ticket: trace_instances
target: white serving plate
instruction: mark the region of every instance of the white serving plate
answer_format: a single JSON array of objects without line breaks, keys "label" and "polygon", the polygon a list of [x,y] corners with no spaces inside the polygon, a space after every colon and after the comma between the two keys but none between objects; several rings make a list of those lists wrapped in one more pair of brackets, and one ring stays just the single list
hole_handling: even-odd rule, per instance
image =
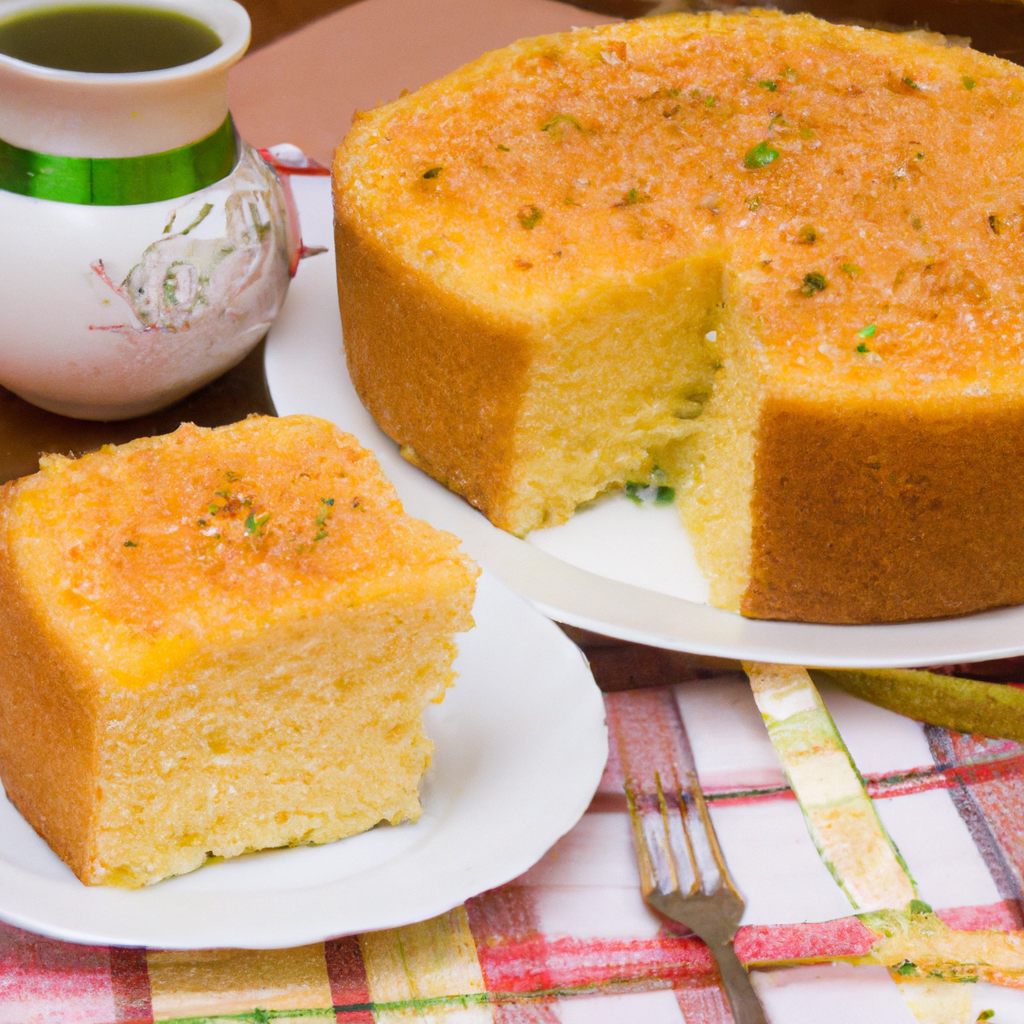
[{"label": "white serving plate", "polygon": [[[562,526],[534,532],[525,542],[493,527],[483,515],[400,457],[397,447],[378,427],[359,401],[345,367],[332,251],[302,264],[281,315],[269,334],[266,362],[268,379],[278,413],[311,413],[332,420],[375,452],[409,512],[461,537],[470,554],[548,615],[561,622],[634,642],[727,658],[836,667],[893,667],[974,661],[1024,654],[1024,605],[957,618],[907,624],[843,626],[753,620],[706,605],[706,584],[697,568],[687,535],[673,507],[637,507],[620,494],[596,503]],[[307,245],[332,245],[330,181],[321,178],[293,179]]]},{"label": "white serving plate", "polygon": [[424,811],[417,823],[382,827],[332,844],[268,851],[229,860],[138,890],[83,886],[0,792],[0,918],[31,931],[78,943],[188,949],[218,947],[285,948],[343,935],[398,926],[436,916],[476,894],[509,881],[534,864],[582,816],[601,777],[608,751],[603,701],[581,652],[554,625],[486,572],[481,576],[474,612],[477,628],[460,637],[456,682],[441,705],[429,707],[424,720],[436,752],[420,790]]}]

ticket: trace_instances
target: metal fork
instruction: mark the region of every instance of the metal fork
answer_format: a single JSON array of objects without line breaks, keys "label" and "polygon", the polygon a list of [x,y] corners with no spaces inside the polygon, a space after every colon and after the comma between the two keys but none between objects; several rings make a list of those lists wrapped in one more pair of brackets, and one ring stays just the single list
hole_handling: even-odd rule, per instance
[{"label": "metal fork", "polygon": [[735,1024],[768,1024],[748,974],[734,950],[733,942],[745,905],[730,877],[696,775],[690,774],[685,792],[677,780],[667,799],[659,772],[655,772],[655,793],[635,792],[627,781],[626,793],[631,815],[643,897],[648,904],[667,917],[685,925],[707,944],[717,963]]}]

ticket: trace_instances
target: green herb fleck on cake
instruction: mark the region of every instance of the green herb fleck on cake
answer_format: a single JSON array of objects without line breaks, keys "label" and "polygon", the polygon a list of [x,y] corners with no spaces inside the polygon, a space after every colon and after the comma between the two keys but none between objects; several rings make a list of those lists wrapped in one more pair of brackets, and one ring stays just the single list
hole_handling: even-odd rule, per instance
[{"label": "green herb fleck on cake", "polygon": [[520,223],[523,228],[527,230],[531,230],[539,223],[543,216],[543,211],[535,206],[521,208],[517,216]]},{"label": "green herb fleck on cake", "polygon": [[443,171],[443,166],[435,166],[426,171],[421,175],[425,179],[432,179],[438,177]]},{"label": "green herb fleck on cake", "polygon": [[876,323],[872,323],[865,326],[857,332],[857,335],[862,338],[870,338],[875,335],[877,328]]},{"label": "green herb fleck on cake", "polygon": [[510,148],[502,144],[498,144],[496,147],[497,150],[503,152],[510,152]]},{"label": "green herb fleck on cake", "polygon": [[828,285],[826,277],[821,272],[816,271],[805,274],[800,290],[804,296],[810,297],[825,290]]},{"label": "green herb fleck on cake", "polygon": [[856,346],[856,352],[860,354],[866,354],[870,352],[870,350],[864,341]]},{"label": "green herb fleck on cake", "polygon": [[254,512],[250,512],[243,524],[247,534],[260,537],[264,536],[264,529],[266,525],[271,517],[271,513],[266,513],[258,518]]},{"label": "green herb fleck on cake", "polygon": [[744,166],[748,169],[753,170],[766,167],[779,158],[780,153],[766,141],[765,140],[748,150],[743,159]]},{"label": "green herb fleck on cake", "polygon": [[[966,75],[962,77],[962,82],[965,89],[969,91],[975,87],[976,83],[975,79]],[[980,1016],[978,1019],[981,1020]]]},{"label": "green herb fleck on cake", "polygon": [[915,81],[909,77],[904,77],[902,80],[903,84],[910,88],[914,90],[921,91],[921,86]]},{"label": "green herb fleck on cake", "polygon": [[853,277],[858,276],[863,273],[863,269],[859,265],[852,263],[844,263],[840,266],[843,272]]},{"label": "green herb fleck on cake", "polygon": [[758,210],[762,204],[762,195],[755,195],[746,198],[745,202],[749,210],[753,212]]},{"label": "green herb fleck on cake", "polygon": [[123,546],[129,548],[135,548],[139,546],[136,541],[129,540],[125,540]]},{"label": "green herb fleck on cake", "polygon": [[[331,516],[336,499],[332,498],[321,498],[320,500],[323,507],[319,512],[315,519],[315,524],[317,528],[317,532],[314,538],[314,543],[324,539],[328,536],[328,532],[326,528],[326,521]],[[352,507],[356,507],[356,502]]]},{"label": "green herb fleck on cake", "polygon": [[623,207],[652,201],[651,196],[635,188],[631,188],[625,194],[622,200],[614,205],[616,207]]},{"label": "green herb fleck on cake", "polygon": [[[675,490],[671,486],[633,481],[627,481],[625,485],[625,496],[637,505],[642,505],[646,503],[652,503],[656,505],[664,505],[671,504],[675,499]],[[655,470],[653,474],[664,479],[664,474]]]},{"label": "green herb fleck on cake", "polygon": [[566,126],[572,127],[584,134],[588,132],[575,117],[567,114],[559,113],[541,126],[541,130],[547,133],[553,138],[557,140],[562,138]]},{"label": "green herb fleck on cake", "polygon": [[768,79],[759,81],[759,86],[771,92],[775,92],[777,88],[777,82],[773,79]]}]

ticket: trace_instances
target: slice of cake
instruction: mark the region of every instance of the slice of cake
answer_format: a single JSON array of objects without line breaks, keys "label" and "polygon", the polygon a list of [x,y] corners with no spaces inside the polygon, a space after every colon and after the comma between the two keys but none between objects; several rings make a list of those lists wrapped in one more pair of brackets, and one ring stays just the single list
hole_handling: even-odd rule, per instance
[{"label": "slice of cake", "polygon": [[350,373],[363,403],[411,459],[516,535],[566,520],[578,505],[628,481],[665,483],[675,490],[715,604],[752,616],[826,622],[881,622],[958,614],[1024,600],[1024,519],[1016,496],[1024,483],[1024,70],[925,33],[891,34],[763,11],[746,14],[675,15],[527,40],[493,53],[399,101],[358,116],[334,166],[339,292]]},{"label": "slice of cake", "polygon": [[459,552],[457,539],[407,515],[370,452],[326,421],[308,417],[254,417],[214,431],[186,424],[174,433],[103,450],[76,460],[48,455],[38,473],[0,488],[0,776],[8,796],[85,883],[139,886],[192,870],[208,859],[272,847],[329,842],[385,822],[415,820],[421,812],[416,789],[433,750],[420,722],[426,702],[440,700],[453,678],[454,634],[470,628],[476,567]]}]

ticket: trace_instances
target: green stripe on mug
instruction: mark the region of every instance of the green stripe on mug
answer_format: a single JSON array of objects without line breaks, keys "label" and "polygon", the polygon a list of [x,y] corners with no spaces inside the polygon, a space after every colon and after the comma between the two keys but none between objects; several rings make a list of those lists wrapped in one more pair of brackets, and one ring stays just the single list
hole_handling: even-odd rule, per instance
[{"label": "green stripe on mug", "polygon": [[125,158],[83,158],[44,154],[16,147],[0,139],[0,189],[33,197],[72,204],[115,206],[151,203],[174,198],[200,190],[228,176],[236,163],[236,139],[230,114],[213,133],[192,144],[159,153]]}]

